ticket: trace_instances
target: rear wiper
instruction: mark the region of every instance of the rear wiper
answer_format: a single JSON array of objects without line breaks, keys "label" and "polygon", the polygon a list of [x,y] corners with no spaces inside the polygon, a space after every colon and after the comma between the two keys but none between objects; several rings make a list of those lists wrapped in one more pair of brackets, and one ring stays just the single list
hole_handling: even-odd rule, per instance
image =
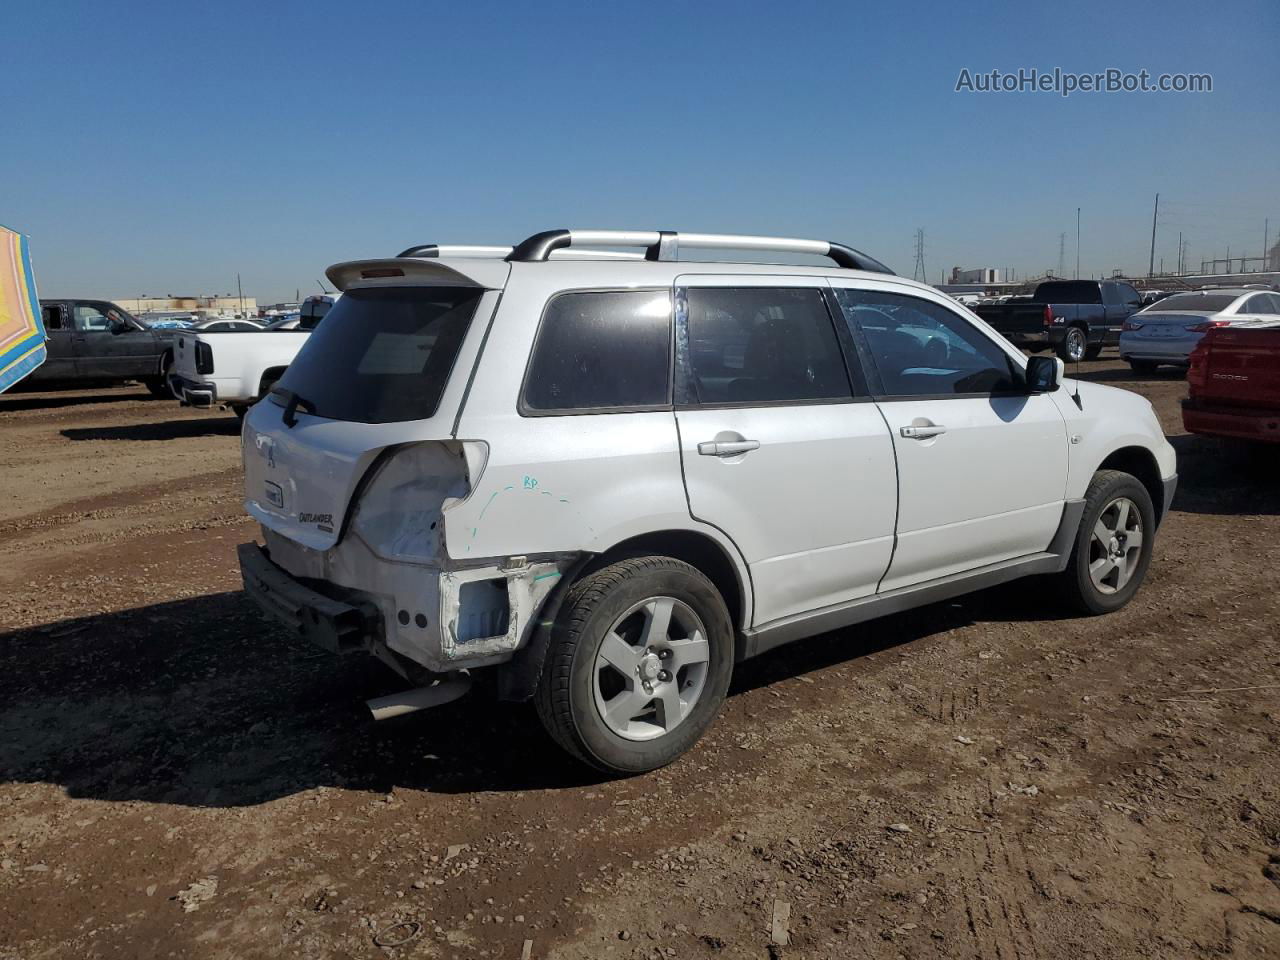
[{"label": "rear wiper", "polygon": [[314,404],[290,390],[279,388],[271,390],[272,395],[286,401],[282,420],[287,427],[292,428],[297,424],[296,411],[301,407],[305,412],[314,414],[316,409]]}]

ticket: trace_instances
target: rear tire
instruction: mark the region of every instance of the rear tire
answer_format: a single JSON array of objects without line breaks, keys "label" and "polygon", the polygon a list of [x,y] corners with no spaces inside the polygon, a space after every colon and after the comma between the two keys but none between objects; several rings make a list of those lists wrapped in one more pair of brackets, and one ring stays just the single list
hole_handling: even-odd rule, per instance
[{"label": "rear tire", "polygon": [[1084,360],[1089,361],[1094,361],[1098,359],[1104,349],[1104,345],[1100,343],[1098,344],[1087,347],[1084,356]]},{"label": "rear tire", "polygon": [[175,399],[171,382],[174,372],[174,362],[171,354],[165,354],[162,360],[161,372],[160,376],[148,378],[143,381],[149,392],[155,397],[165,399]]},{"label": "rear tire", "polygon": [[1065,329],[1062,341],[1057,345],[1057,355],[1066,363],[1074,363],[1084,359],[1087,349],[1087,337],[1084,329],[1078,326],[1073,326]]},{"label": "rear tire", "polygon": [[237,418],[242,421],[247,414],[248,406],[241,404],[229,405],[229,409],[234,413]]},{"label": "rear tire", "polygon": [[646,556],[620,560],[584,577],[571,587],[554,625],[546,662],[534,700],[540,720],[559,745],[585,763],[609,773],[634,774],[664,767],[690,748],[710,726],[728,690],[735,657],[731,619],[721,594],[701,572],[684,562],[665,556]]},{"label": "rear tire", "polygon": [[1129,364],[1134,373],[1146,375],[1154,374],[1157,370],[1159,365],[1155,362],[1146,360],[1130,360]]},{"label": "rear tire", "polygon": [[1084,512],[1067,567],[1057,578],[1064,603],[1075,612],[1088,616],[1113,612],[1127,604],[1142,583],[1150,563],[1157,521],[1150,495],[1142,483],[1130,474],[1113,470],[1099,470],[1094,476],[1086,492]]}]

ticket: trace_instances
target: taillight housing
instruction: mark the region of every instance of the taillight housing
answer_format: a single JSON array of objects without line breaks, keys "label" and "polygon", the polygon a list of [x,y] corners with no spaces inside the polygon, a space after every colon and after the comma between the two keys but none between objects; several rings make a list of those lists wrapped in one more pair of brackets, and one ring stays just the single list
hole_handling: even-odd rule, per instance
[{"label": "taillight housing", "polygon": [[1204,322],[1190,326],[1185,329],[1189,332],[1198,333],[1206,333],[1210,330],[1219,327],[1227,325],[1229,321],[1215,320],[1209,320]]},{"label": "taillight housing", "polygon": [[209,344],[196,340],[194,349],[196,370],[199,374],[208,375],[214,373],[214,367],[212,350]]},{"label": "taillight housing", "polygon": [[1124,321],[1121,328],[1122,332],[1131,332],[1141,329],[1144,325],[1144,323],[1130,319]]},{"label": "taillight housing", "polygon": [[1187,381],[1192,391],[1206,387],[1208,379],[1207,372],[1208,368],[1209,342],[1202,339],[1193,349],[1189,358],[1190,364],[1187,374]]},{"label": "taillight housing", "polygon": [[1043,324],[1047,328],[1053,325],[1054,321],[1054,314],[1050,305],[1045,305],[1044,309]]}]

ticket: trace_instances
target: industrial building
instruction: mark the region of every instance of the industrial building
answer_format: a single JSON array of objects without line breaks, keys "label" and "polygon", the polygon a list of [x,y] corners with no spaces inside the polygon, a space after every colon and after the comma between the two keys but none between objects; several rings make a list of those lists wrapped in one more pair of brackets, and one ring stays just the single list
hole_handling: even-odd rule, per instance
[{"label": "industrial building", "polygon": [[235,296],[175,296],[153,297],[142,296],[133,298],[117,298],[112,301],[136,316],[160,313],[190,313],[201,318],[226,317],[256,317],[258,312],[256,298]]}]

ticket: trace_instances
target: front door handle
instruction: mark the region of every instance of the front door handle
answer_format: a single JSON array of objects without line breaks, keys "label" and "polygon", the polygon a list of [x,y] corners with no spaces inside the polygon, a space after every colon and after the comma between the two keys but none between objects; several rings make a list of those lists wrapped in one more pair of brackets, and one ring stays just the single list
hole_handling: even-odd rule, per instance
[{"label": "front door handle", "polygon": [[738,441],[707,441],[698,443],[698,454],[706,456],[729,457],[747,453],[759,449],[761,442],[753,440],[742,440]]},{"label": "front door handle", "polygon": [[941,425],[931,425],[920,425],[904,426],[900,428],[901,435],[905,438],[916,439],[920,440],[934,437],[946,433],[946,427]]}]

